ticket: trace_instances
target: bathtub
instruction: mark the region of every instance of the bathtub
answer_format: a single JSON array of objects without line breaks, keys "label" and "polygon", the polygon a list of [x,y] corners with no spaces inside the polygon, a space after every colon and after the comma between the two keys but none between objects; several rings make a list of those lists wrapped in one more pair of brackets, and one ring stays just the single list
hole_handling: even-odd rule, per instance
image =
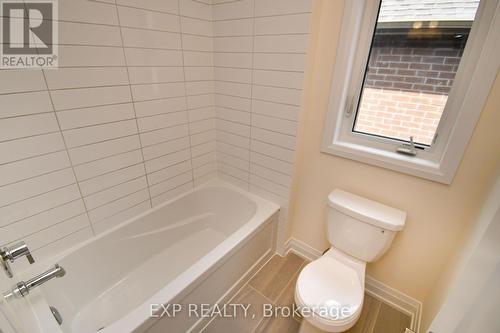
[{"label": "bathtub", "polygon": [[[207,318],[188,317],[185,312],[173,317],[164,316],[160,318],[151,315],[151,304],[163,304],[214,303],[226,300],[232,290],[239,288],[274,252],[275,227],[279,206],[252,194],[221,182],[217,182],[202,187],[152,209],[53,259],[52,264],[57,263],[67,271],[63,278],[52,280],[40,288],[33,298],[37,308],[55,307],[64,319],[59,331],[67,333],[184,332],[202,327]],[[56,319],[51,318],[53,328]]]}]

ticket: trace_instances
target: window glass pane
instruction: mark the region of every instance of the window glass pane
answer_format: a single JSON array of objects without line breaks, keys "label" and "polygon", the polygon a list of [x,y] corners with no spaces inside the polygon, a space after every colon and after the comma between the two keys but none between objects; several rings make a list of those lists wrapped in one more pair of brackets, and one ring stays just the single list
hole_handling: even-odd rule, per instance
[{"label": "window glass pane", "polygon": [[445,105],[479,4],[479,0],[436,0],[432,1],[412,0],[382,0],[370,52],[368,63],[353,130],[356,132],[408,141],[412,135],[415,142],[425,145],[431,144]]}]

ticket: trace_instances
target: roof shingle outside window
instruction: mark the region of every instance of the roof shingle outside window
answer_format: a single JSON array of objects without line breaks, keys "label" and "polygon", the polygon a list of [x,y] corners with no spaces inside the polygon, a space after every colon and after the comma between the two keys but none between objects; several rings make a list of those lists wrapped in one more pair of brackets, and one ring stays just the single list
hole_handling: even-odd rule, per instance
[{"label": "roof shingle outside window", "polygon": [[477,8],[479,4],[479,0],[419,0],[383,0],[378,21],[386,23],[393,22],[430,21],[473,21]]}]

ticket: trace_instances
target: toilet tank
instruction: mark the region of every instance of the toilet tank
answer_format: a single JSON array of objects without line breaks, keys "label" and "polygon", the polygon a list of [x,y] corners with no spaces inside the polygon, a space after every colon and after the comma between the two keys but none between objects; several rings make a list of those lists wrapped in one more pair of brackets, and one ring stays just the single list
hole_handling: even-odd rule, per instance
[{"label": "toilet tank", "polygon": [[328,205],[327,226],[328,240],[333,247],[342,251],[356,258],[366,262],[371,262],[380,258],[387,250],[390,246],[395,236],[396,232],[402,230],[404,226],[406,218],[405,212],[359,196],[342,190],[336,189],[328,196]]}]

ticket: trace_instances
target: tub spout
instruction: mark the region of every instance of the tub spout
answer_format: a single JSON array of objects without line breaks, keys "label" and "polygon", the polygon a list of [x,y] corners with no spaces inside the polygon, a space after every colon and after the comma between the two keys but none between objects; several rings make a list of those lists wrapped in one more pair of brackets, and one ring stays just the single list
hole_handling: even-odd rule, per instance
[{"label": "tub spout", "polygon": [[13,286],[11,290],[5,293],[4,294],[4,298],[8,300],[12,298],[20,298],[24,297],[29,294],[31,290],[41,285],[54,278],[64,277],[66,271],[60,266],[57,263],[54,267],[39,275],[27,281],[22,281]]}]

